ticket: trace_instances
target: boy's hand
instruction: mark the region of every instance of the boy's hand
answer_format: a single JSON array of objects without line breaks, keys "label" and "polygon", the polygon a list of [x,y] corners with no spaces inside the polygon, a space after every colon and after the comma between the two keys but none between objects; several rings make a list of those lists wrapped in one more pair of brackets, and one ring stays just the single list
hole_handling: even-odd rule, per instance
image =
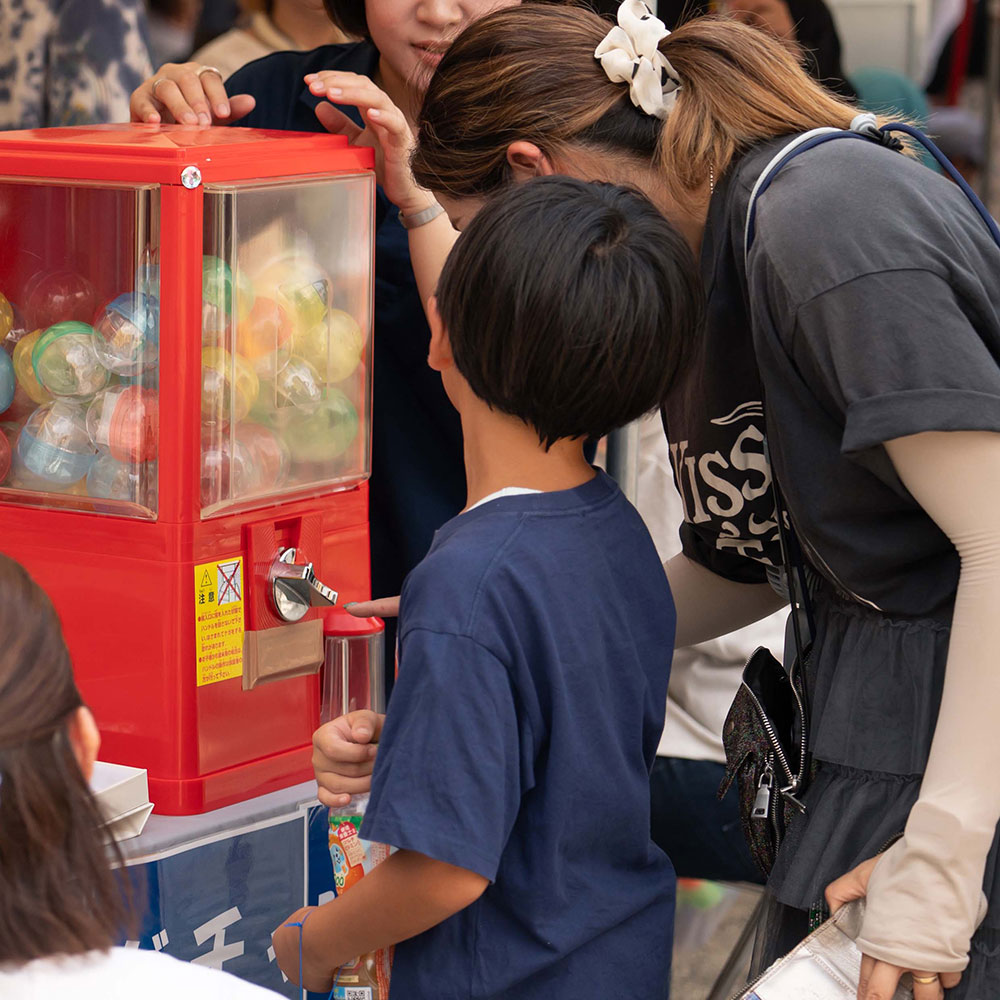
[{"label": "boy's hand", "polygon": [[368,710],[359,710],[337,718],[317,729],[313,735],[313,766],[318,788],[318,798],[323,805],[333,808],[347,805],[351,796],[368,792],[371,786],[370,777],[385,716]]},{"label": "boy's hand", "polygon": [[379,617],[384,619],[398,617],[400,600],[399,596],[390,597],[358,602],[350,602],[344,605],[344,609],[354,616],[360,618]]},{"label": "boy's hand", "polygon": [[[320,968],[316,962],[310,961],[309,949],[300,946],[300,934],[304,934],[306,927],[292,926],[303,922],[317,907],[308,906],[295,911],[272,933],[272,943],[277,963],[284,974],[294,985],[302,986],[311,991],[327,993],[333,988],[334,974],[333,970]],[[303,966],[300,970],[300,953]],[[300,971],[303,977],[300,983]]]}]

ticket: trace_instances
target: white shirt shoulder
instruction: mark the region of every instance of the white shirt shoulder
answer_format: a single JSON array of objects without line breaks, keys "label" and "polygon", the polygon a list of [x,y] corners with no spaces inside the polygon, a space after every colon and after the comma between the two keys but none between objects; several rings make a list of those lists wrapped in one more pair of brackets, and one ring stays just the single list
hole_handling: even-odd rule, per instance
[{"label": "white shirt shoulder", "polygon": [[113,948],[106,952],[93,952],[78,956],[53,956],[16,966],[0,965],[0,996],[7,1000],[36,1000],[40,997],[71,996],[76,1000],[134,1000],[138,995],[147,1000],[230,1000],[272,1000],[279,995],[224,972],[190,964],[160,953],[132,948]]}]

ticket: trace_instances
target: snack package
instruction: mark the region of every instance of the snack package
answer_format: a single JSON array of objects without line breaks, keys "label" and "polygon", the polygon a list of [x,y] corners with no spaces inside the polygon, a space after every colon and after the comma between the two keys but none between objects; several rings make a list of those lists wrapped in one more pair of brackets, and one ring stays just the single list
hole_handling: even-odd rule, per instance
[{"label": "snack package", "polygon": [[[757,980],[739,996],[739,1000],[856,1000],[862,955],[854,941],[859,933],[864,912],[864,900],[857,900],[847,904],[790,952],[776,962]],[[905,975],[891,1000],[912,1000],[913,995],[910,975]]]},{"label": "snack package", "polygon": [[[353,797],[346,808],[329,811],[329,844],[337,894],[348,890],[377,865],[389,857],[391,847],[363,840],[359,833],[368,799],[367,795]],[[340,968],[332,994],[333,1000],[388,1000],[392,949],[388,948],[365,954]]]}]

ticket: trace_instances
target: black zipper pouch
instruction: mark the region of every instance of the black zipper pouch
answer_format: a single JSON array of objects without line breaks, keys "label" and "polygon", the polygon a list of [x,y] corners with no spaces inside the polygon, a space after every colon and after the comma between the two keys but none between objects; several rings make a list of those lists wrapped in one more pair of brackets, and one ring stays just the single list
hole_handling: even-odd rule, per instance
[{"label": "black zipper pouch", "polygon": [[802,668],[797,661],[791,678],[780,662],[765,647],[758,647],[744,666],[742,682],[726,719],[722,735],[727,761],[726,773],[718,794],[721,800],[735,780],[738,788],[742,829],[754,860],[764,875],[769,875],[789,821],[796,812],[806,812],[800,797],[806,786],[809,758],[806,742],[807,724],[801,687],[797,680]]}]

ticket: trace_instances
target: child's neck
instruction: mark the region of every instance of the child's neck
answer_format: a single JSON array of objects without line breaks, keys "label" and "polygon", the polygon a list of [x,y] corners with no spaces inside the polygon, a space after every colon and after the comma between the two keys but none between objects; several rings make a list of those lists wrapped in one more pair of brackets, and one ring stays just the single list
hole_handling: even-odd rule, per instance
[{"label": "child's neck", "polygon": [[560,439],[547,452],[542,445],[535,430],[517,419],[491,411],[462,415],[465,464],[469,506],[507,487],[518,487],[548,492],[574,488],[592,479],[596,473],[583,455],[583,440]]}]

